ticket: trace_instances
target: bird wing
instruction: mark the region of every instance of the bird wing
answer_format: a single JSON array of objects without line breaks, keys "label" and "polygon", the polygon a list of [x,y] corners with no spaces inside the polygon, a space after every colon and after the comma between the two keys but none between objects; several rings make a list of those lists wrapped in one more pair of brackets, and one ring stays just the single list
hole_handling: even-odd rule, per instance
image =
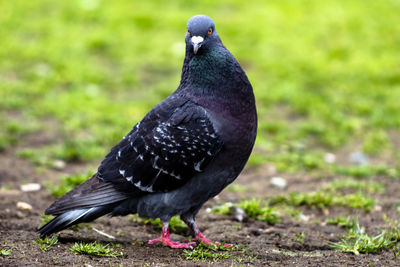
[{"label": "bird wing", "polygon": [[120,143],[111,150],[99,167],[97,177],[104,181],[115,183],[120,190],[126,191],[133,186],[144,192],[167,192],[175,189],[183,185],[197,173],[201,172],[220,150],[223,143],[209,118],[205,109],[188,100],[173,94],[147,114]]}]

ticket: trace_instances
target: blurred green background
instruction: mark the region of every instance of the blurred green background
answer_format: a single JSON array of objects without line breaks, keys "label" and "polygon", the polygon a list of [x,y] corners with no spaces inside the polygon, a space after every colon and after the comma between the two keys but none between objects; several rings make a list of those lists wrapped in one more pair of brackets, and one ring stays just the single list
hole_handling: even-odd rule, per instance
[{"label": "blurred green background", "polygon": [[[0,1],[0,149],[13,151],[41,166],[53,166],[55,161],[78,162],[99,161],[149,110],[175,90],[179,83],[184,54],[184,39],[187,19],[196,14],[207,14],[213,19],[221,39],[245,69],[254,87],[259,115],[259,131],[255,151],[250,160],[250,166],[258,166],[268,162],[285,172],[316,171],[362,175],[385,174],[398,177],[400,153],[400,25],[399,21],[400,1],[338,0],[212,1],[116,1],[92,0],[52,1],[48,0],[30,1]],[[354,152],[360,152],[362,157],[368,157],[370,164],[353,167],[347,158]],[[333,152],[336,161],[326,156]]]}]

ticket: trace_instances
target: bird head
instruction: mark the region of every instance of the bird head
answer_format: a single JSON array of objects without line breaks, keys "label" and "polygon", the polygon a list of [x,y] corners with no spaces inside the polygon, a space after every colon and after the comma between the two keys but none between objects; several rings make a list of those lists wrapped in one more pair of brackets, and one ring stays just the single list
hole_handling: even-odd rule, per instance
[{"label": "bird head", "polygon": [[207,16],[203,15],[196,15],[189,19],[187,26],[187,30],[185,38],[186,45],[188,50],[197,55],[201,51],[205,51],[209,49],[212,45],[216,43],[219,39],[218,35],[215,30],[215,25],[211,18]]}]

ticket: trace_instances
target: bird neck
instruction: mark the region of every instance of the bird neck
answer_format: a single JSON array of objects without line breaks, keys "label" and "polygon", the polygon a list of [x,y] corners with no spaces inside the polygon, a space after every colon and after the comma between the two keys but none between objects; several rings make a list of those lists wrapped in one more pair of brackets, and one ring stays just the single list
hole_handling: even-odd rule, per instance
[{"label": "bird neck", "polygon": [[181,82],[177,90],[177,93],[204,107],[231,117],[243,117],[254,109],[255,113],[255,101],[252,87],[240,65],[226,48],[221,44],[201,54],[194,55],[187,49],[182,71]]},{"label": "bird neck", "polygon": [[182,71],[181,83],[180,87],[184,88],[186,87],[190,87],[196,90],[201,90],[212,89],[221,82],[226,81],[228,77],[233,75],[233,67],[235,60],[231,54],[222,45],[218,46],[214,46],[213,49],[204,50],[200,53],[196,55],[192,53],[189,48],[186,51],[186,56]]}]

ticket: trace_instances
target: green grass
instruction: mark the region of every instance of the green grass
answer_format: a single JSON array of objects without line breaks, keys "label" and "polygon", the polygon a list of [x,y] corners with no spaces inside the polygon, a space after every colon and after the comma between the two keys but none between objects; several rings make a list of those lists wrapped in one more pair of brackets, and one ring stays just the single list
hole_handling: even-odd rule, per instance
[{"label": "green grass", "polygon": [[335,225],[348,229],[353,228],[355,227],[357,220],[354,219],[349,216],[340,216],[342,217],[331,218],[327,218],[326,221],[328,224]]},{"label": "green grass", "polygon": [[20,138],[24,138],[28,134],[38,131],[40,128],[40,122],[34,120],[32,121],[21,121],[17,119],[12,119],[10,118],[6,120],[0,113],[0,124],[2,125],[2,129],[0,131],[0,151],[4,150],[8,147],[16,144]]},{"label": "green grass", "polygon": [[340,241],[336,243],[331,242],[329,245],[332,248],[344,252],[352,253],[358,255],[361,253],[368,254],[375,253],[379,253],[384,250],[392,249],[396,252],[399,248],[400,240],[400,231],[398,227],[391,228],[389,231],[383,230],[377,235],[371,235],[367,234],[357,221],[352,228],[348,230],[348,234],[342,237]]},{"label": "green grass", "polygon": [[[256,220],[262,221],[270,224],[274,224],[281,221],[282,216],[289,216],[295,219],[298,218],[301,212],[298,207],[304,206],[312,208],[319,208],[321,209],[333,207],[345,207],[351,209],[360,209],[366,211],[371,211],[376,203],[373,197],[365,193],[358,191],[354,193],[343,194],[337,191],[337,189],[350,188],[354,188],[353,183],[350,183],[350,187],[347,183],[343,184],[341,182],[337,185],[332,187],[328,190],[324,188],[312,192],[304,193],[300,193],[296,191],[274,197],[268,197],[264,199],[257,198],[245,199],[238,203],[224,203],[213,207],[212,212],[227,215],[232,215],[232,207],[235,206],[242,208],[248,216]],[[366,188],[380,188],[377,183],[372,187],[365,185]]]},{"label": "green grass", "polygon": [[244,199],[239,205],[246,213],[251,218],[271,224],[276,224],[274,223],[280,222],[280,217],[276,208],[272,207],[269,207],[268,204],[259,199],[253,199],[255,198],[248,200]]},{"label": "green grass", "polygon": [[115,252],[114,249],[109,247],[109,244],[105,245],[100,244],[95,241],[96,242],[91,243],[87,243],[79,242],[81,243],[76,243],[69,249],[75,254],[81,254],[94,256],[103,257],[122,257],[124,253],[120,252]]},{"label": "green grass", "polygon": [[400,174],[399,170],[394,169],[384,165],[363,165],[359,166],[337,166],[335,173],[339,175],[343,175],[357,178],[361,178],[377,176],[399,177],[400,175]]},{"label": "green grass", "polygon": [[0,249],[0,256],[10,256],[12,251],[12,248],[8,249]]},{"label": "green grass", "polygon": [[207,260],[218,261],[222,259],[228,259],[232,257],[233,256],[226,252],[221,252],[218,250],[232,250],[237,248],[236,246],[232,247],[226,247],[222,244],[218,246],[214,246],[206,245],[202,243],[201,243],[192,250],[184,250],[184,255],[186,260],[190,260],[205,261]]},{"label": "green grass", "polygon": [[239,203],[231,204],[233,203],[224,203],[220,205],[213,207],[212,212],[215,213],[227,215],[232,215],[232,209],[233,205],[237,206],[244,210],[247,216],[256,220],[262,221],[269,224],[274,224],[280,222],[281,216],[277,209],[274,207],[270,207],[267,202],[266,202],[261,199],[252,198],[254,199],[244,199]]},{"label": "green grass", "polygon": [[303,232],[299,233],[297,233],[294,239],[294,241],[295,241],[302,244],[304,243],[306,236],[307,235]]},{"label": "green grass", "polygon": [[366,211],[371,211],[375,204],[375,200],[370,196],[359,192],[350,194],[343,194],[331,193],[324,190],[321,190],[313,192],[305,193],[300,193],[295,191],[288,194],[275,197],[271,199],[270,203],[273,205],[280,204],[284,204],[294,206],[304,206],[322,208],[330,207],[335,206],[340,206],[349,208],[354,209],[362,209]]},{"label": "green grass", "polygon": [[[184,53],[183,41],[187,19],[194,14],[203,13],[210,15],[216,23],[218,32],[226,45],[244,66],[255,90],[259,115],[259,131],[255,152],[249,161],[250,165],[261,165],[267,160],[276,164],[279,170],[293,171],[304,170],[313,171],[327,168],[321,157],[325,151],[331,152],[356,142],[360,144],[362,151],[372,156],[383,155],[380,164],[392,164],[386,159],[395,157],[396,145],[392,136],[400,131],[400,107],[397,102],[400,94],[397,54],[399,46],[400,27],[397,22],[398,2],[393,0],[366,4],[361,0],[355,0],[339,3],[333,0],[323,1],[310,0],[306,5],[300,1],[256,1],[244,4],[239,1],[207,1],[197,2],[175,1],[171,4],[152,1],[138,4],[127,1],[119,1],[106,6],[98,1],[69,1],[55,4],[47,0],[42,0],[35,3],[1,2],[0,7],[4,14],[1,18],[0,63],[0,122],[11,122],[0,130],[0,150],[13,146],[33,131],[54,132],[58,137],[52,141],[25,147],[19,154],[29,158],[37,164],[50,165],[56,160],[75,161],[98,160],[156,104],[172,92],[178,85]],[[26,130],[27,122],[35,127]],[[365,175],[356,171],[355,175]]]},{"label": "green grass", "polygon": [[325,186],[324,189],[328,191],[335,192],[343,190],[347,190],[358,191],[369,193],[381,193],[381,194],[386,192],[386,188],[385,187],[384,182],[367,181],[363,181],[351,179],[337,179],[333,181],[332,181]]},{"label": "green grass", "polygon": [[54,236],[50,238],[48,237],[46,237],[43,239],[39,237],[34,241],[39,247],[43,252],[48,251],[50,248],[58,243],[58,237],[56,236]]}]

